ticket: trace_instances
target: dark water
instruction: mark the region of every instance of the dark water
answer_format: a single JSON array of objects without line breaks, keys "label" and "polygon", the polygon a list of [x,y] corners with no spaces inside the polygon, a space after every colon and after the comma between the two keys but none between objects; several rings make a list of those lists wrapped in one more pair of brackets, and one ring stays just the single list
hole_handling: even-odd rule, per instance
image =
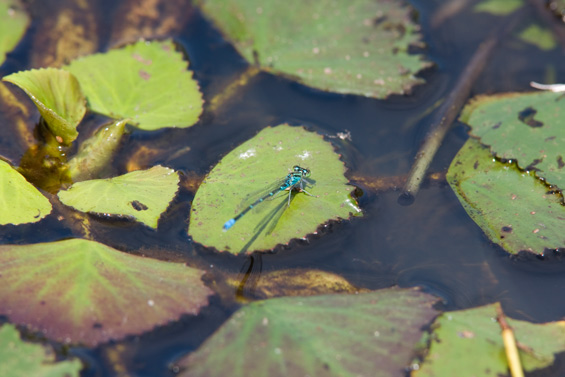
[{"label": "dark water", "polygon": [[[404,287],[419,286],[442,298],[445,310],[462,309],[500,301],[506,314],[515,318],[538,322],[560,320],[565,314],[562,288],[565,284],[565,262],[560,254],[549,252],[543,258],[524,255],[510,256],[488,240],[468,216],[447,183],[423,186],[413,206],[402,207],[397,202],[399,191],[372,192],[366,188],[360,201],[365,217],[330,225],[323,233],[261,257],[261,269],[255,268],[255,274],[286,268],[314,268],[338,273],[360,288],[376,289],[397,285]],[[380,177],[406,174],[427,131],[433,114],[421,117],[434,104],[448,94],[476,48],[496,26],[497,18],[483,14],[475,15],[467,9],[435,27],[431,23],[439,5],[445,1],[413,1],[426,43],[425,54],[436,65],[420,74],[428,83],[419,87],[409,96],[397,96],[381,101],[359,97],[323,93],[269,74],[261,74],[237,99],[213,116],[209,114],[190,129],[132,133],[120,155],[127,158],[140,145],[165,145],[173,151],[189,146],[189,151],[173,159],[162,156],[156,161],[186,173],[206,174],[226,153],[267,126],[287,122],[303,125],[322,134],[330,135],[349,130],[353,141],[336,145],[353,176]],[[237,307],[224,305],[216,298],[196,317],[186,316],[179,321],[146,334],[94,349],[71,348],[70,353],[80,357],[88,364],[83,376],[104,376],[112,374],[111,364],[117,355],[132,376],[173,376],[169,366],[178,358],[197,348]],[[237,273],[248,265],[247,258],[216,254],[192,242],[185,232],[193,193],[182,190],[156,232],[124,221],[109,222],[95,219],[97,234],[108,244],[128,252],[139,253],[147,249],[163,258],[194,259],[213,265],[210,269]],[[529,81],[543,82],[549,76],[557,82],[565,82],[565,68],[562,51],[543,52],[508,35],[502,41],[473,89],[473,95],[528,90]],[[174,38],[190,59],[190,63],[207,101],[234,75],[245,69],[246,64],[229,44],[196,12],[189,24]],[[32,226],[14,227],[0,230],[3,243],[43,242],[72,236],[54,220],[45,220],[40,231]],[[445,172],[451,160],[468,136],[466,126],[457,123],[449,133],[431,167],[431,171]],[[2,68],[3,75],[26,67],[28,41],[23,44]],[[555,369],[564,364],[560,356],[556,366],[542,375],[560,375]],[[122,174],[126,169],[118,164],[115,171]],[[110,15],[114,6],[105,2]]]}]

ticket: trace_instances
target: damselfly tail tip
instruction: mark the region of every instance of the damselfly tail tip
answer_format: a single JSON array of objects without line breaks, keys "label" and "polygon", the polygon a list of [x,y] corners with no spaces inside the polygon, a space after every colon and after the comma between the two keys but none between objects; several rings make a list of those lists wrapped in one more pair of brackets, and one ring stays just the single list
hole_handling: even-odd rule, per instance
[{"label": "damselfly tail tip", "polygon": [[228,220],[223,226],[223,230],[224,232],[230,229],[235,223],[235,219],[231,218],[233,219]]}]

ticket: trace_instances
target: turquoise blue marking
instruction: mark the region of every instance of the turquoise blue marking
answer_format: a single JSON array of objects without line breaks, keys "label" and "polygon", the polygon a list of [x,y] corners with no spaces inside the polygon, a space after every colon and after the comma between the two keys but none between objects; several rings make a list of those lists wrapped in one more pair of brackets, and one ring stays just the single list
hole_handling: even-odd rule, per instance
[{"label": "turquoise blue marking", "polygon": [[258,199],[233,218],[228,220],[223,226],[223,231],[226,231],[235,225],[235,223],[249,211],[265,200],[285,190],[289,191],[288,204],[290,207],[291,194],[293,190],[306,193],[311,196],[314,196],[307,192],[304,188],[306,182],[305,178],[310,177],[310,170],[296,165],[291,173],[288,174],[281,185]]}]

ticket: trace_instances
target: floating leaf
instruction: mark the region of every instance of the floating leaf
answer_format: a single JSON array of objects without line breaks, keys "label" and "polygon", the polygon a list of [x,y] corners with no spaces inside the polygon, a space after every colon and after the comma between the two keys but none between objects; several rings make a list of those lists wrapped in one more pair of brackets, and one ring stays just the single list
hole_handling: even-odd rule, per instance
[{"label": "floating leaf", "polygon": [[532,44],[536,46],[540,49],[546,51],[551,50],[557,47],[557,42],[554,37],[552,31],[546,28],[541,28],[540,26],[533,24],[528,27],[521,32],[519,36],[522,40],[528,43]]},{"label": "floating leaf", "polygon": [[159,165],[147,170],[131,172],[115,178],[84,181],[73,184],[69,189],[60,191],[58,195],[61,202],[80,211],[100,214],[132,217],[137,220],[152,228],[157,228],[159,218],[167,208],[177,192],[179,179],[178,174],[173,170]]},{"label": "floating leaf", "polygon": [[29,18],[22,5],[19,0],[0,0],[0,65],[2,65],[6,57],[6,53],[11,51],[18,43],[23,36],[29,24]]},{"label": "floating leaf", "polygon": [[474,12],[482,12],[489,13],[494,15],[501,16],[507,15],[515,11],[524,5],[523,0],[484,0],[476,4],[474,8]]},{"label": "floating leaf", "polygon": [[372,0],[355,0],[344,2],[324,0],[312,1],[291,0],[283,1],[245,0],[201,0],[197,2],[203,11],[235,46],[241,55],[252,64],[258,63],[263,69],[274,73],[288,75],[307,85],[323,90],[382,98],[394,93],[405,93],[422,80],[415,77],[416,73],[428,65],[420,56],[407,54],[408,46],[419,43],[418,27],[410,20],[410,9],[398,1]]},{"label": "floating leaf", "polygon": [[0,246],[0,314],[8,316],[12,322],[27,326],[33,330],[40,330],[49,338],[68,343],[82,343],[92,346],[132,334],[138,334],[179,318],[183,313],[195,314],[208,303],[206,298],[213,293],[200,281],[203,272],[181,264],[165,262],[124,253],[96,242],[78,239],[72,239],[58,242],[20,246],[8,245]]},{"label": "floating leaf", "polygon": [[414,346],[421,337],[422,327],[430,322],[437,313],[431,306],[438,300],[432,296],[413,289],[391,289],[356,295],[333,295],[302,297],[287,297],[255,302],[239,310],[195,352],[181,361],[181,367],[187,367],[179,376],[233,376],[341,376],[399,376],[412,359]]},{"label": "floating leaf", "polygon": [[141,129],[152,130],[167,127],[188,127],[197,122],[202,110],[202,97],[197,83],[192,77],[192,72],[187,70],[188,64],[183,58],[182,54],[176,51],[172,41],[156,42],[140,42],[104,53],[96,54],[75,60],[65,67],[77,77],[88,100],[89,108],[96,112],[118,119],[128,118]]},{"label": "floating leaf", "polygon": [[0,376],[27,377],[33,376],[64,377],[79,376],[82,368],[81,362],[76,359],[66,361],[56,362],[56,356],[51,348],[40,345],[22,341],[16,328],[10,324],[4,324],[0,329]]},{"label": "floating leaf", "polygon": [[51,212],[52,207],[48,199],[43,195],[19,173],[10,166],[7,162],[0,160],[0,225],[12,224],[16,225],[20,224],[37,222],[46,216]]},{"label": "floating leaf", "polygon": [[491,151],[498,157],[509,160],[517,160],[518,167],[530,171],[535,171],[537,176],[546,179],[549,184],[565,188],[565,160],[562,146],[565,142],[565,98],[561,93],[543,92],[534,92],[523,94],[512,94],[480,97],[464,108],[461,119],[472,127],[471,134],[479,137],[482,143],[491,147]]},{"label": "floating leaf", "polygon": [[124,133],[127,120],[119,120],[103,127],[94,135],[82,143],[78,152],[68,163],[70,176],[73,181],[76,182],[97,177],[102,171],[107,168],[119,145],[122,137]]},{"label": "floating leaf", "polygon": [[[438,317],[432,326],[434,330],[430,338],[431,344],[427,355],[419,370],[413,372],[411,376],[416,377],[449,376],[467,377],[484,376],[502,376],[508,375],[508,367],[499,323],[495,319],[497,315],[496,303],[478,308],[445,313]],[[565,321],[542,324],[537,324],[506,318],[507,321],[520,345],[518,349],[524,371],[531,371],[550,366],[554,360],[554,354],[565,351]]]},{"label": "floating leaf", "polygon": [[78,135],[76,128],[82,119],[86,111],[85,100],[78,82],[74,76],[68,72],[53,68],[23,71],[12,74],[3,78],[3,80],[10,82],[20,87],[32,100],[47,124],[51,132],[56,136],[61,138],[60,142],[68,144],[75,140]]},{"label": "floating leaf", "polygon": [[543,254],[545,248],[552,249],[565,247],[565,235],[563,231],[565,224],[565,209],[561,204],[561,197],[557,194],[549,193],[547,187],[530,173],[520,171],[515,166],[494,161],[489,151],[476,140],[470,138],[461,149],[452,162],[446,178],[467,212],[493,242],[498,244],[511,253],[516,253],[522,250]]},{"label": "floating leaf", "polygon": [[[305,130],[301,127],[294,127],[284,124],[273,128],[269,127],[225,156],[203,181],[194,198],[188,232],[196,242],[234,253],[242,251],[265,250],[315,232],[319,225],[333,219],[345,218],[360,211],[350,194],[352,187],[347,185],[344,166],[330,144],[319,135]],[[239,205],[246,199],[253,201],[265,193],[261,191],[286,176],[295,164],[311,170],[310,181],[316,183],[305,189],[315,197],[299,191],[292,195],[291,203],[288,208],[288,190],[275,196],[273,200],[266,200],[244,216],[227,232],[221,231],[224,223],[246,207]]]}]

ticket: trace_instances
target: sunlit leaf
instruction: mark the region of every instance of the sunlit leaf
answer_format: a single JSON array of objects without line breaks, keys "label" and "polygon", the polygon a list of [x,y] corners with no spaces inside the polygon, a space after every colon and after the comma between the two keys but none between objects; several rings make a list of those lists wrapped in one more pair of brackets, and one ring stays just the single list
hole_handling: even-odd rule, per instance
[{"label": "sunlit leaf", "polygon": [[0,329],[0,376],[23,377],[39,377],[43,376],[48,377],[70,377],[74,376],[78,377],[82,368],[81,362],[78,359],[56,362],[56,356],[51,348],[40,345],[22,341],[16,328],[10,324],[4,324]]},{"label": "sunlit leaf", "polygon": [[84,181],[73,184],[69,189],[60,191],[58,195],[61,202],[80,211],[108,215],[127,216],[139,221],[152,228],[157,228],[159,218],[167,208],[177,192],[179,179],[178,174],[172,169],[160,166],[156,166],[147,170],[131,172],[115,178]]},{"label": "sunlit leaf", "polygon": [[422,327],[430,322],[436,314],[432,306],[438,299],[417,290],[392,288],[387,290],[355,295],[342,294],[306,297],[287,297],[255,302],[239,310],[196,351],[181,361],[180,366],[186,369],[180,373],[180,377],[217,376],[271,376],[337,376],[341,377],[356,376],[400,376],[412,359],[414,347],[422,335]]},{"label": "sunlit leaf", "polygon": [[0,160],[0,225],[31,223],[39,221],[51,212],[52,207],[48,199],[44,196],[19,173],[4,161]]},{"label": "sunlit leaf", "polygon": [[77,77],[87,98],[89,108],[96,112],[118,119],[127,119],[143,130],[154,130],[166,127],[188,127],[197,122],[202,110],[202,98],[198,84],[192,77],[192,72],[187,69],[188,63],[179,52],[175,51],[175,47],[171,41],[156,42],[140,42],[104,53],[96,54],[75,60],[65,67]]},{"label": "sunlit leaf", "polygon": [[480,138],[481,142],[490,147],[495,155],[504,159],[517,161],[518,166],[522,169],[535,172],[537,176],[543,178],[550,184],[565,188],[565,162],[563,148],[565,141],[565,99],[561,93],[543,92],[533,92],[524,94],[516,93],[501,95],[479,97],[465,107],[461,119],[472,127],[471,134]]},{"label": "sunlit leaf", "polygon": [[82,343],[92,346],[114,339],[119,339],[131,334],[138,334],[179,318],[182,314],[195,314],[208,303],[207,297],[213,293],[201,281],[202,272],[182,264],[165,262],[124,253],[93,241],[73,239],[58,242],[18,246],[12,245],[0,245],[0,314],[8,317],[10,321],[44,333],[48,338],[67,343]]},{"label": "sunlit leaf", "polygon": [[5,59],[7,53],[11,51],[18,43],[23,36],[29,24],[29,18],[22,5],[20,0],[0,0],[0,65],[2,65]]},{"label": "sunlit leaf", "polygon": [[411,55],[407,53],[409,46],[419,43],[418,27],[410,19],[410,10],[404,2],[387,0],[313,1],[291,0],[282,1],[246,0],[201,0],[197,2],[203,11],[235,46],[241,55],[251,64],[259,64],[262,69],[278,74],[288,75],[307,85],[323,90],[382,98],[394,93],[405,93],[422,80],[415,77],[416,73],[428,65],[419,55]]},{"label": "sunlit leaf", "polygon": [[18,86],[25,91],[37,107],[41,115],[46,122],[51,132],[57,137],[61,138],[60,142],[67,144],[75,140],[78,135],[76,128],[86,112],[85,99],[78,82],[74,76],[68,72],[53,68],[23,71],[12,74],[2,79]]},{"label": "sunlit leaf", "polygon": [[[330,220],[345,219],[360,212],[354,199],[350,195],[353,188],[344,176],[345,168],[330,143],[324,141],[322,136],[305,130],[301,127],[293,127],[286,124],[264,130],[226,155],[207,176],[199,188],[193,202],[188,232],[196,242],[234,253],[271,249],[280,243],[287,243],[294,238],[300,238],[316,231],[319,226]],[[310,169],[311,175],[308,179],[312,184],[305,188],[313,197],[303,192],[292,192],[290,207],[288,204],[289,192],[285,191],[263,202],[236,222],[234,226],[226,232],[222,231],[224,223],[234,217],[248,205],[269,191],[280,180],[284,179],[295,165]]]},{"label": "sunlit leaf", "polygon": [[531,173],[522,172],[511,164],[504,164],[494,160],[487,148],[481,146],[477,140],[469,139],[455,157],[448,171],[447,178],[467,212],[492,241],[500,245],[510,253],[516,253],[522,250],[543,254],[544,250],[565,247],[565,238],[563,230],[565,225],[565,209],[562,205],[560,195],[548,192],[548,188]]},{"label": "sunlit leaf", "polygon": [[[430,340],[430,349],[420,368],[412,373],[412,377],[452,376],[465,377],[488,376],[508,376],[508,366],[500,326],[496,319],[497,314],[496,303],[478,308],[445,313],[438,317],[432,327],[433,331]],[[512,328],[516,340],[519,344],[518,350],[523,368],[528,372],[550,366],[554,360],[555,354],[565,351],[565,321],[537,324],[507,318],[508,325]]]},{"label": "sunlit leaf", "polygon": [[120,142],[125,130],[126,120],[118,120],[102,127],[97,133],[82,143],[78,152],[68,163],[70,177],[75,182],[81,181],[87,179],[98,178],[99,173],[103,172],[109,165],[111,160],[120,144]]}]

